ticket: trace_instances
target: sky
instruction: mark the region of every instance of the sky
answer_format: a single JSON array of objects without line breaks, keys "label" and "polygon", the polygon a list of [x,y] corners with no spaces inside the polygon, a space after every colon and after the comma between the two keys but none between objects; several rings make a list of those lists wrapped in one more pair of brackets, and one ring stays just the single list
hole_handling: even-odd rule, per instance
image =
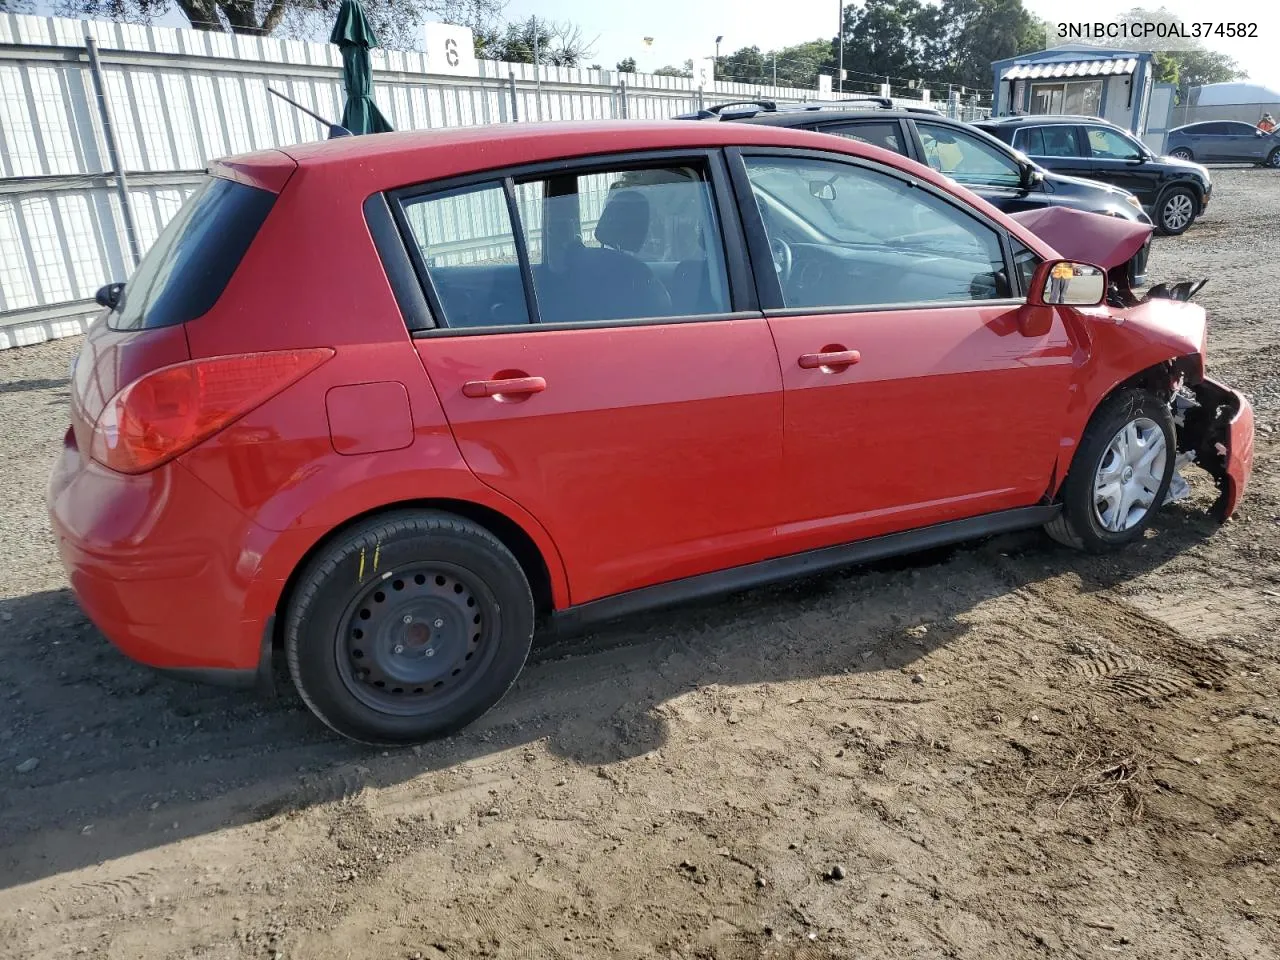
[{"label": "sky", "polygon": [[[587,38],[594,41],[594,52],[588,61],[609,68],[624,58],[634,57],[641,72],[715,55],[715,36],[724,36],[720,49],[722,55],[753,44],[765,50],[836,35],[841,0],[592,0],[510,0],[506,13],[507,19],[523,19],[530,15],[577,23]],[[1163,7],[1186,22],[1208,20],[1257,24],[1257,38],[1217,39],[1205,44],[1236,59],[1249,74],[1249,80],[1280,91],[1280,3],[1255,0],[1219,0],[1212,9],[1202,0],[1152,0],[1142,6]],[[1024,0],[1024,5],[1035,14],[1056,23],[1063,20],[1110,21],[1117,12],[1140,4],[1135,0]],[[161,21],[167,25],[183,25],[182,17],[173,11]],[[847,63],[847,69],[857,70],[857,64]]]}]

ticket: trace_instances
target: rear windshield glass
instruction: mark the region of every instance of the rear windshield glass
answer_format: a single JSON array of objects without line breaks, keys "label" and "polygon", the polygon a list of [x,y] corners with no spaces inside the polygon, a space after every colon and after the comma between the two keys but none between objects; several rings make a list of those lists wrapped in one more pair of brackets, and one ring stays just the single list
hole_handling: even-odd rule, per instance
[{"label": "rear windshield glass", "polygon": [[218,299],[269,212],[276,197],[273,193],[229,180],[210,178],[191,195],[160,235],[126,285],[118,308],[109,316],[108,325],[114,329],[147,329],[183,323],[205,314]]}]

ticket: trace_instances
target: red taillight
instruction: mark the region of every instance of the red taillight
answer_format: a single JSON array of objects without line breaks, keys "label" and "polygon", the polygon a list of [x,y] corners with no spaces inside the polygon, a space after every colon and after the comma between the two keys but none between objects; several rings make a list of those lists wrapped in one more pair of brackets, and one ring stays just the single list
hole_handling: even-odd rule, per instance
[{"label": "red taillight", "polygon": [[210,437],[304,376],[335,353],[329,348],[320,348],[216,357],[189,361],[154,370],[124,387],[107,404],[94,426],[90,456],[112,470],[134,474],[153,469]]}]

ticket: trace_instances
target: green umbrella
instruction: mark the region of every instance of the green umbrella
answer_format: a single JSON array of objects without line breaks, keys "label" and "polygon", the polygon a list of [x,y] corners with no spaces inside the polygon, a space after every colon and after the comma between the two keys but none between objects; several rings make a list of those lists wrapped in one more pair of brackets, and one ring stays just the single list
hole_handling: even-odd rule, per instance
[{"label": "green umbrella", "polygon": [[393,129],[376,105],[371,95],[373,81],[369,49],[377,45],[377,39],[359,0],[343,0],[329,41],[340,46],[344,63],[343,76],[347,97],[341,125],[354,134],[388,132]]}]

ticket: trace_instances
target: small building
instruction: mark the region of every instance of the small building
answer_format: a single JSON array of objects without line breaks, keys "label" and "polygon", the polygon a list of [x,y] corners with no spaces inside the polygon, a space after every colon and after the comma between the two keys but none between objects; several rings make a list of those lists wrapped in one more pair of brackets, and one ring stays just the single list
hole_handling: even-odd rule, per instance
[{"label": "small building", "polygon": [[999,116],[1023,114],[1060,114],[1097,116],[1143,137],[1146,131],[1153,84],[1153,54],[1081,43],[1072,43],[993,62],[993,114]]}]

